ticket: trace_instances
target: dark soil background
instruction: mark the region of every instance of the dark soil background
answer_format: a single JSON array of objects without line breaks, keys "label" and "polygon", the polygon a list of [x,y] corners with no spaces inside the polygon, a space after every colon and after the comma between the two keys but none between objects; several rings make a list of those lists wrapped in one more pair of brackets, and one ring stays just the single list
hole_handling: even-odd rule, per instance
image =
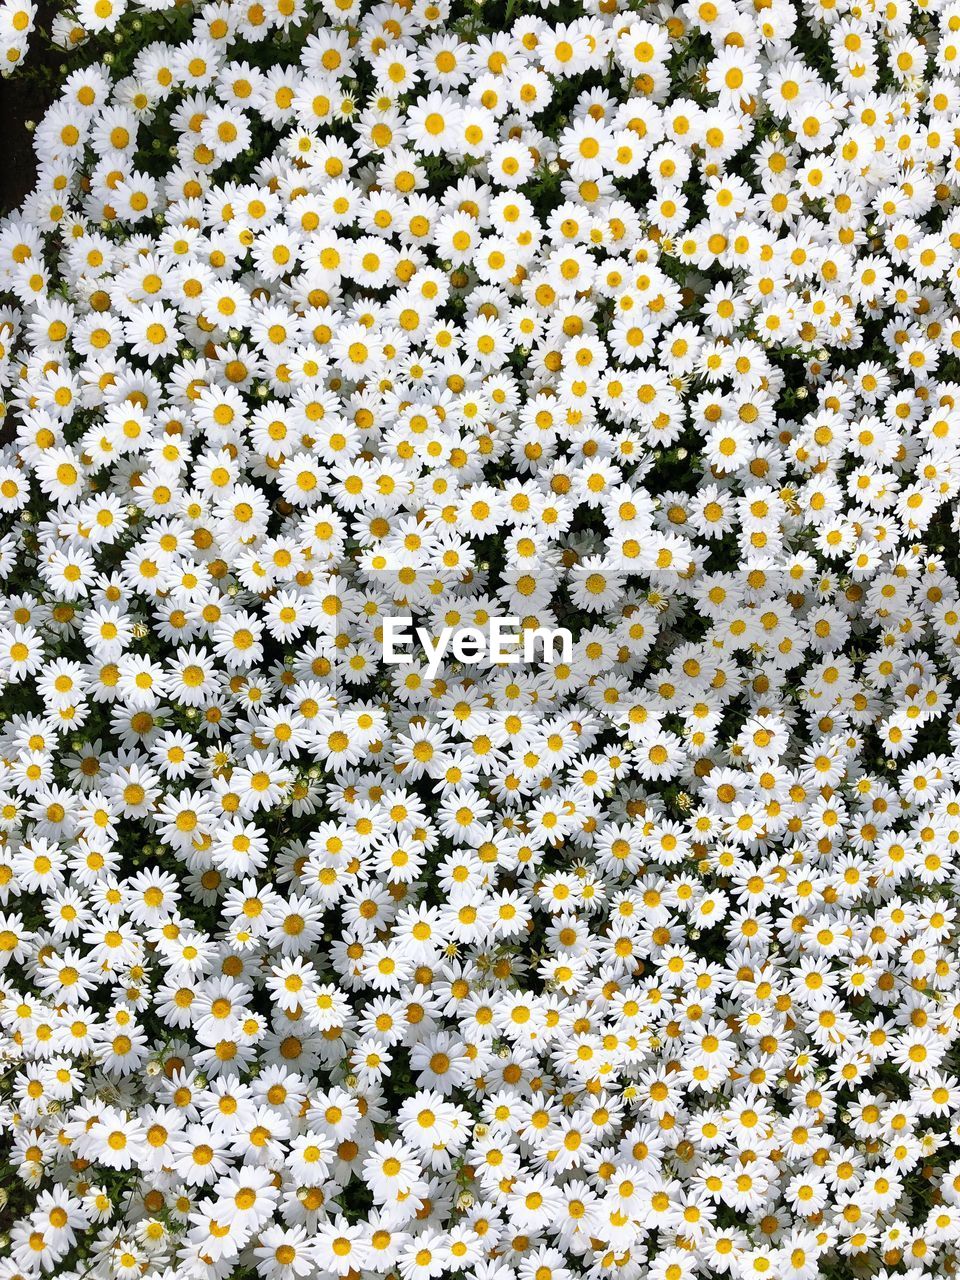
[{"label": "dark soil background", "polygon": [[49,30],[51,18],[57,11],[57,5],[42,3],[38,6],[37,29],[32,34],[23,68],[8,78],[0,80],[0,215],[16,208],[32,188],[35,172],[31,136],[24,127],[27,121],[38,121],[55,96],[58,71],[63,56],[60,51],[49,48],[41,33]]}]

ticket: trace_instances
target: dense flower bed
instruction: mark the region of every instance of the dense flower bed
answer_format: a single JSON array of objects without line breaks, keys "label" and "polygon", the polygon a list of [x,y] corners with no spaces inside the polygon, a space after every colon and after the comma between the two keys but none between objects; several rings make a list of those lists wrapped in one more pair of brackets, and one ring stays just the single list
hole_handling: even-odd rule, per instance
[{"label": "dense flower bed", "polygon": [[[646,5],[248,0],[201,5],[81,0],[49,32],[66,62],[56,101],[36,127],[37,188],[0,227],[0,579],[0,1131],[3,1280],[115,1278],[598,1280],[954,1274],[960,1235],[960,961],[954,892],[960,849],[960,569],[960,3],[691,0]],[[450,656],[431,671],[423,639],[508,617],[573,635],[572,652],[505,665]],[[0,63],[29,75],[34,6],[3,0]],[[410,661],[387,663],[383,627],[396,617],[424,630]]]}]

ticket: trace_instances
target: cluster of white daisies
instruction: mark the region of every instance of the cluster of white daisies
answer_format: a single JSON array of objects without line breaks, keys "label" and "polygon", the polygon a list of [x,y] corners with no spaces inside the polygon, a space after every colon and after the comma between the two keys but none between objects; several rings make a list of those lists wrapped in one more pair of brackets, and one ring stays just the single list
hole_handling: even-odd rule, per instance
[{"label": "cluster of white daisies", "polygon": [[[0,1280],[435,1280],[680,1280],[952,1275],[960,1263],[960,722],[960,4],[941,0],[704,0],[450,6],[446,0],[226,0],[200,5],[85,0],[54,24],[71,61],[58,98],[36,128],[36,190],[0,227]],[[508,618],[572,637],[571,650],[506,665],[447,656],[432,672],[423,639]],[[20,62],[34,8],[3,0],[3,63]],[[383,627],[395,617],[422,631],[407,662],[386,663]]]}]

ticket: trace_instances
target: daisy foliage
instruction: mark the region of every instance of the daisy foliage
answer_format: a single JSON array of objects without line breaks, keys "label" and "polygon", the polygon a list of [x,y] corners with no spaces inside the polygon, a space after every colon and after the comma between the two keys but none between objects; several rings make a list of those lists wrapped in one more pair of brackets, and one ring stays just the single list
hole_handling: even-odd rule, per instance
[{"label": "daisy foliage", "polygon": [[[229,0],[206,4],[79,0],[46,33],[65,61],[54,101],[35,128],[36,188],[0,226],[0,1159],[0,1280],[435,1280],[665,1280],[955,1274],[960,1236],[960,960],[954,887],[960,870],[960,5],[954,0],[593,0],[580,4]],[[432,669],[424,640],[506,618],[570,637],[570,653],[471,663],[457,649]],[[0,61],[29,75],[34,5],[2,0]],[[385,660],[384,626],[400,617],[421,637],[400,663]]]}]

